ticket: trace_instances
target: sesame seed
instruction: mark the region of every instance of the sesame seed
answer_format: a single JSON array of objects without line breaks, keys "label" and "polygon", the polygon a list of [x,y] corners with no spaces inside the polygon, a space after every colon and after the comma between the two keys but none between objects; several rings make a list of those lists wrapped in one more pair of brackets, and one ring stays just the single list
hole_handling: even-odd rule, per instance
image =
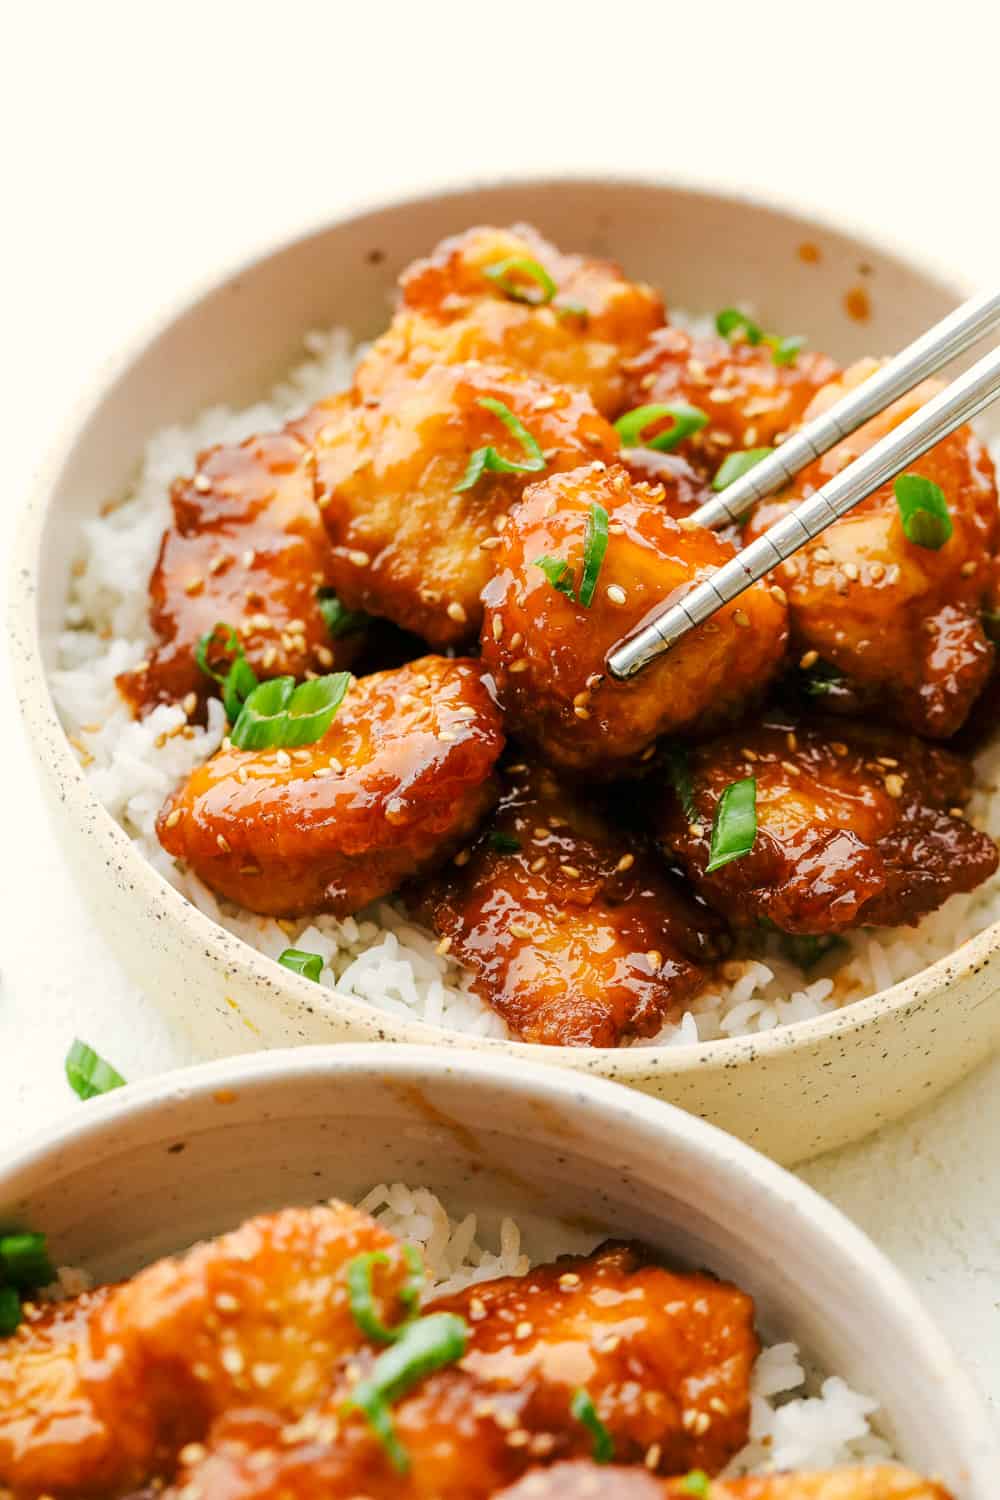
[{"label": "sesame seed", "polygon": [[973,560],[969,560],[963,564],[960,571],[963,576],[971,576],[977,571],[977,563]]},{"label": "sesame seed", "polygon": [[578,1273],[568,1272],[561,1275],[558,1279],[558,1285],[561,1290],[566,1291],[573,1290],[581,1284],[581,1278]]},{"label": "sesame seed", "polygon": [[481,550],[493,550],[501,544],[502,538],[497,535],[492,535],[480,541],[479,546]]},{"label": "sesame seed", "polygon": [[517,651],[523,643],[524,637],[522,633],[518,631],[512,635],[509,642],[509,646],[512,651]]},{"label": "sesame seed", "polygon": [[226,853],[231,853],[231,847],[224,835],[218,834],[216,839],[217,845],[221,852]]},{"label": "sesame seed", "polygon": [[226,1346],[220,1354],[220,1362],[225,1370],[232,1376],[240,1374],[244,1368],[244,1358],[240,1349],[234,1346]]},{"label": "sesame seed", "polygon": [[871,579],[876,582],[880,581],[885,576],[885,567],[881,563],[876,561],[871,564],[869,568],[869,574]]},{"label": "sesame seed", "polygon": [[630,869],[634,863],[634,855],[630,853],[625,853],[618,861],[615,867],[616,873],[623,873]]},{"label": "sesame seed", "polygon": [[964,816],[964,811],[962,807],[958,806],[955,806],[948,809],[950,816],[960,818]]},{"label": "sesame seed", "polygon": [[579,869],[571,864],[564,863],[560,865],[560,871],[569,878],[574,879],[579,878],[581,873]]},{"label": "sesame seed", "polygon": [[508,669],[509,674],[518,674],[528,669],[529,663],[527,658],[522,657],[510,663]]},{"label": "sesame seed", "polygon": [[787,603],[787,596],[784,589],[779,585],[771,585],[770,590],[772,598],[778,603],[783,605]]},{"label": "sesame seed", "polygon": [[522,1428],[517,1428],[509,1433],[507,1437],[506,1442],[509,1446],[517,1448],[527,1446],[530,1440],[530,1435],[528,1431]]},{"label": "sesame seed", "polygon": [[845,562],[842,566],[842,570],[845,576],[851,581],[857,581],[859,574],[858,566],[852,562]]},{"label": "sesame seed", "polygon": [[654,972],[658,971],[662,965],[663,960],[662,955],[658,950],[650,950],[645,956],[648,964]]},{"label": "sesame seed", "polygon": [[807,650],[800,659],[799,663],[800,669],[807,670],[816,664],[819,658],[818,650]]},{"label": "sesame seed", "polygon": [[453,863],[459,867],[463,867],[468,863],[471,858],[471,850],[465,849],[455,855]]},{"label": "sesame seed", "polygon": [[530,863],[529,867],[529,871],[533,873],[537,873],[543,869],[546,863],[546,859],[545,856],[540,856]]},{"label": "sesame seed", "polygon": [[842,742],[836,741],[831,743],[831,748],[834,754],[840,758],[847,756],[848,752],[848,746]]},{"label": "sesame seed", "polygon": [[468,1310],[471,1320],[476,1321],[482,1320],[486,1315],[486,1308],[485,1304],[479,1296],[471,1296],[468,1305]]},{"label": "sesame seed", "polygon": [[197,706],[197,695],[191,690],[184,698],[181,705],[185,715],[189,717],[195,710]]},{"label": "sesame seed", "polygon": [[688,825],[688,832],[691,837],[696,838],[701,838],[704,832],[703,825],[697,822],[693,822]]},{"label": "sesame seed", "polygon": [[646,1468],[652,1471],[656,1470],[659,1464],[662,1450],[660,1443],[654,1443],[646,1450],[643,1461]]},{"label": "sesame seed", "polygon": [[370,556],[367,552],[358,549],[348,551],[348,561],[353,565],[360,568],[367,567],[370,563]]},{"label": "sesame seed", "polygon": [[573,705],[586,707],[590,700],[590,692],[585,689],[573,697]]},{"label": "sesame seed", "polygon": [[782,760],[780,763],[784,771],[791,776],[797,776],[799,769],[795,764],[787,760]]},{"label": "sesame seed", "polygon": [[276,754],[276,758],[278,765],[287,770],[292,764],[291,757],[285,749],[279,749]]},{"label": "sesame seed", "polygon": [[581,720],[586,720],[590,718],[590,711],[584,707],[580,706],[576,706],[574,709],[574,715]]},{"label": "sesame seed", "polygon": [[225,568],[228,560],[224,554],[217,554],[211,561],[209,565],[209,573],[213,575],[217,574]]},{"label": "sesame seed", "polygon": [[820,546],[816,548],[813,554],[815,561],[822,563],[830,563],[833,559],[832,554],[828,548]]},{"label": "sesame seed", "polygon": [[203,578],[199,575],[194,575],[185,585],[185,594],[192,595],[199,593],[203,587]]},{"label": "sesame seed", "polygon": [[191,1465],[199,1463],[207,1456],[207,1450],[203,1443],[196,1442],[190,1442],[181,1449],[178,1455],[180,1461],[186,1465]]},{"label": "sesame seed", "polygon": [[248,548],[241,554],[241,563],[243,567],[247,568],[251,567],[254,562],[256,554],[254,548]]},{"label": "sesame seed", "polygon": [[530,1337],[534,1330],[534,1325],[528,1320],[522,1320],[516,1325],[515,1332],[515,1338],[522,1339]]},{"label": "sesame seed", "polygon": [[532,935],[530,929],[521,923],[512,922],[508,924],[508,929],[512,936],[522,941],[526,941],[530,940]]},{"label": "sesame seed", "polygon": [[440,940],[435,949],[436,953],[443,956],[448,953],[452,945],[452,937],[447,935]]},{"label": "sesame seed", "polygon": [[617,584],[612,584],[607,587],[606,592],[608,599],[613,603],[617,605],[624,605],[627,601],[627,594],[625,589]]},{"label": "sesame seed", "polygon": [[330,769],[337,774],[342,774],[344,769],[343,765],[337,757],[331,755],[329,762]]},{"label": "sesame seed", "polygon": [[885,777],[884,785],[886,791],[892,798],[897,799],[901,797],[903,793],[904,787],[903,779],[899,774],[891,773]]},{"label": "sesame seed", "polygon": [[237,780],[242,784],[246,784],[249,778],[247,767],[241,764],[236,771]]},{"label": "sesame seed", "polygon": [[503,623],[500,615],[494,615],[492,621],[491,629],[494,642],[500,642],[503,632]]},{"label": "sesame seed", "polygon": [[798,748],[798,744],[797,737],[793,731],[789,731],[786,736],[786,744],[789,751],[794,753]]},{"label": "sesame seed", "polygon": [[741,609],[736,609],[733,615],[734,623],[741,628],[747,628],[750,623],[749,618],[745,611]]},{"label": "sesame seed", "polygon": [[211,480],[205,475],[201,473],[197,473],[193,479],[194,488],[200,493],[206,493],[210,491],[212,487]]},{"label": "sesame seed", "polygon": [[326,667],[332,667],[334,659],[333,653],[328,646],[321,645],[316,647],[315,653],[316,657],[320,664]]},{"label": "sesame seed", "polygon": [[877,759],[879,765],[887,767],[891,769],[898,767],[899,763],[898,760],[892,757],[884,756],[879,756]]},{"label": "sesame seed", "polygon": [[447,607],[446,613],[451,620],[457,623],[465,623],[467,620],[467,613],[463,606],[457,601],[452,601]]},{"label": "sesame seed", "polygon": [[182,817],[182,809],[176,807],[168,815],[165,820],[165,827],[170,828],[175,827]]},{"label": "sesame seed", "polygon": [[783,565],[786,576],[790,579],[795,580],[799,575],[799,564],[793,559],[789,559]]},{"label": "sesame seed", "polygon": [[747,747],[743,747],[741,750],[741,754],[743,758],[751,762],[757,761],[758,757],[757,753]]},{"label": "sesame seed", "polygon": [[272,644],[267,647],[262,656],[262,667],[266,670],[272,667],[278,656],[277,648]]},{"label": "sesame seed", "polygon": [[223,1292],[216,1295],[214,1301],[215,1307],[220,1311],[227,1312],[231,1312],[239,1310],[240,1302],[232,1293]]}]

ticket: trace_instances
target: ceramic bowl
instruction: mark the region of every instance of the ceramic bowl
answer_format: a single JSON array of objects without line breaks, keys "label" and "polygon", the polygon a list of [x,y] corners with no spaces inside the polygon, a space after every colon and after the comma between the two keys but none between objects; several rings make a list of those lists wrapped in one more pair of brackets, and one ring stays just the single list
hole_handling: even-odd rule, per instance
[{"label": "ceramic bowl", "polygon": [[529,1253],[543,1257],[580,1245],[580,1236],[638,1236],[682,1262],[732,1278],[754,1295],[765,1340],[795,1339],[807,1360],[881,1400],[880,1426],[907,1463],[943,1478],[962,1500],[994,1500],[1000,1486],[1000,1445],[980,1397],[899,1274],[857,1229],[810,1189],[738,1141],[683,1112],[612,1084],[504,1056],[434,1048],[350,1046],[287,1050],[199,1066],[89,1102],[0,1164],[0,1222],[45,1231],[58,1264],[81,1266],[100,1280],[117,1278],[259,1211],[336,1196],[356,1201],[379,1181],[426,1185],[442,1197],[453,1214],[477,1213],[482,1237],[494,1244],[501,1216],[512,1213],[524,1229]]},{"label": "ceramic bowl", "polygon": [[[24,716],[68,858],[108,938],[130,975],[192,1034],[205,1057],[270,1046],[350,1040],[432,1042],[442,1046],[469,1045],[469,1038],[387,1015],[355,1000],[329,997],[217,927],[162,880],[94,798],[60,727],[47,687],[80,522],[125,488],[150,434],[217,401],[244,403],[268,388],[295,357],[307,330],[341,323],[365,337],[385,325],[390,291],[400,268],[446,234],[478,222],[532,221],[560,244],[609,254],[664,289],[670,304],[699,310],[751,298],[766,325],[808,330],[812,342],[846,360],[872,350],[894,350],[953,306],[964,289],[915,261],[850,233],[748,200],[648,182],[564,180],[470,188],[361,212],[254,260],[185,305],[130,351],[94,394],[57,452],[29,508],[18,548],[10,628]],[[1000,1007],[990,999],[997,981],[1000,932],[994,927],[912,979],[831,1015],[759,1035],[692,1046],[545,1050],[545,1061],[623,1081],[716,1122],[789,1163],[857,1138],[943,1089],[979,1061],[1000,1037]],[[479,1045],[527,1060],[537,1048],[494,1040]],[[862,287],[868,316],[857,320]]]}]

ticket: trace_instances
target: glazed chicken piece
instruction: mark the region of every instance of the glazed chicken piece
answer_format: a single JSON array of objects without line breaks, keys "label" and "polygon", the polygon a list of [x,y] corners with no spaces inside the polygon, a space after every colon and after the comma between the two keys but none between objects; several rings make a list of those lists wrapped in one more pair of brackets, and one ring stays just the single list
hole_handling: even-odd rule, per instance
[{"label": "glazed chicken piece", "polygon": [[28,1500],[40,1495],[105,1497],[130,1490],[172,1470],[179,1449],[205,1435],[214,1416],[234,1405],[251,1402],[290,1417],[324,1394],[334,1362],[361,1343],[342,1274],[346,1261],[364,1250],[382,1250],[388,1259],[380,1271],[379,1289],[390,1303],[409,1271],[394,1240],[369,1217],[345,1205],[286,1210],[260,1217],[175,1259],[157,1262],[121,1286],[105,1287],[69,1302],[31,1309],[16,1334],[0,1343],[0,1488]]},{"label": "glazed chicken piece", "polygon": [[[773,714],[760,725],[692,749],[686,758],[693,806],[685,810],[675,790],[667,794],[656,821],[663,844],[679,858],[704,898],[738,923],[764,919],[790,933],[825,934],[862,926],[913,924],[957,891],[970,891],[997,869],[998,855],[993,840],[973,828],[961,815],[972,785],[970,767],[957,756],[898,732],[833,720],[808,722]],[[756,837],[750,852],[707,875],[711,829],[725,788],[751,776],[756,779]]]},{"label": "glazed chicken piece", "polygon": [[[818,660],[848,681],[845,708],[856,713],[873,708],[915,732],[933,738],[948,738],[960,728],[990,674],[994,653],[980,619],[994,580],[993,556],[1000,541],[996,488],[992,463],[978,437],[966,425],[938,444],[906,471],[933,481],[944,492],[954,533],[937,551],[908,540],[892,483],[883,486],[777,570],[774,576],[788,594],[793,650],[806,670]],[[911,414],[940,387],[930,381],[897,402],[801,473],[793,490],[759,506],[746,533],[751,540]],[[878,367],[870,361],[853,368],[842,381],[823,392],[819,405],[827,406]]]},{"label": "glazed chicken piece", "polygon": [[476,661],[430,656],[393,671],[379,672],[354,681],[326,733],[314,743],[291,751],[223,748],[197,769],[160,812],[156,830],[165,850],[187,862],[211,889],[253,911],[277,916],[327,910],[344,917],[396,888],[403,880],[444,860],[460,846],[495,803],[497,792],[493,769],[504,743],[500,717]]},{"label": "glazed chicken piece", "polygon": [[[802,351],[788,364],[775,364],[773,350],[764,343],[753,345],[740,338],[696,337],[670,325],[655,332],[644,350],[628,363],[628,404],[632,408],[655,404],[684,404],[696,407],[708,417],[708,425],[681,442],[676,449],[710,480],[730,453],[762,447],[772,447],[798,423],[816,392],[835,377],[838,366],[824,354]],[[671,425],[666,419],[649,427],[645,435],[652,436]]]},{"label": "glazed chicken piece", "polygon": [[[787,635],[785,603],[780,591],[758,583],[627,684],[616,682],[608,675],[604,658],[617,641],[641,623],[654,605],[692,587],[732,557],[732,548],[706,529],[685,527],[667,514],[659,488],[631,481],[623,468],[598,463],[534,484],[507,520],[493,555],[497,572],[484,591],[483,661],[495,679],[509,730],[532,740],[554,766],[607,775],[651,754],[658,736],[701,734],[737,716],[763,692],[782,660]],[[594,547],[587,542],[598,505],[609,517],[607,544],[589,606],[580,597],[587,561],[594,562]]]},{"label": "glazed chicken piece", "polygon": [[570,1411],[574,1393],[584,1390],[624,1462],[645,1462],[663,1474],[693,1466],[718,1471],[746,1440],[749,1418],[749,1374],[758,1349],[750,1297],[704,1275],[678,1275],[644,1261],[640,1251],[609,1246],[586,1258],[564,1258],[519,1277],[483,1283],[426,1310],[456,1312],[469,1323],[468,1348],[459,1362],[430,1375],[391,1407],[392,1424],[409,1460],[407,1473],[398,1473],[361,1414],[341,1410],[355,1378],[365,1379],[375,1351],[361,1351],[327,1402],[291,1428],[263,1412],[238,1414],[217,1424],[208,1453],[182,1469],[174,1496],[191,1492],[203,1500],[316,1500],[366,1496],[373,1500],[483,1500],[535,1464],[592,1453],[593,1431]]},{"label": "glazed chicken piece", "polygon": [[174,521],[165,533],[150,583],[151,623],[159,643],[142,666],[117,678],[119,689],[137,714],[163,702],[181,702],[192,692],[200,703],[217,688],[198,666],[194,653],[200,637],[222,621],[236,630],[252,667],[263,677],[289,674],[301,679],[308,670],[323,671],[350,666],[360,642],[357,633],[332,638],[320,606],[318,590],[330,582],[331,550],[314,497],[314,462],[311,453],[293,435],[277,434],[250,438],[238,446],[221,446],[200,454],[195,476],[175,482],[171,493]]},{"label": "glazed chicken piece", "polygon": [[579,1460],[560,1463],[541,1471],[536,1470],[497,1494],[495,1500],[622,1500],[691,1500],[692,1494],[706,1500],[952,1500],[942,1485],[894,1463],[875,1464],[820,1471],[783,1472],[712,1480],[710,1485],[697,1475],[660,1479],[640,1467],[622,1467]]},{"label": "glazed chicken piece", "polygon": [[[332,545],[331,575],[339,598],[347,607],[386,617],[439,648],[474,637],[481,621],[480,591],[493,571],[489,546],[497,524],[540,471],[554,472],[617,452],[618,438],[584,393],[525,374],[477,364],[434,368],[418,380],[399,384],[377,404],[347,405],[341,397],[315,408],[296,428],[316,444],[318,501]],[[491,447],[506,463],[534,463],[535,469],[501,473],[487,467],[471,485],[461,489],[475,451]],[[530,452],[507,428],[499,411],[482,403],[501,403],[525,428],[537,447]]]},{"label": "glazed chicken piece", "polygon": [[700,966],[719,951],[719,935],[711,918],[637,844],[615,829],[592,803],[562,787],[546,767],[522,764],[509,768],[499,809],[481,839],[417,894],[416,911],[449,944],[448,951],[474,973],[473,987],[522,1040],[542,1044],[615,1046],[626,1037],[652,1034],[704,985],[706,974]]},{"label": "glazed chicken piece", "polygon": [[[428,258],[415,262],[401,277],[402,302],[387,332],[375,343],[357,370],[357,384],[364,396],[382,396],[394,382],[437,365],[476,360],[495,361],[587,391],[600,411],[614,417],[626,399],[622,361],[638,352],[665,317],[661,297],[649,286],[628,281],[613,262],[561,253],[527,225],[507,229],[479,227],[443,241]],[[504,273],[505,262],[537,263],[555,286],[555,292],[513,265]]]}]

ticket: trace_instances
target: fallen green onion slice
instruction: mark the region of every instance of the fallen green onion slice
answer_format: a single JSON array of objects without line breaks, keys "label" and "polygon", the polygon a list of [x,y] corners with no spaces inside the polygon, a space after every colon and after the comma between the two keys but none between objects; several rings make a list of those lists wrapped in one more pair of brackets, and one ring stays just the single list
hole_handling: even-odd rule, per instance
[{"label": "fallen green onion slice", "polygon": [[330,636],[335,639],[362,630],[368,625],[370,618],[365,612],[348,610],[332,590],[319,590],[317,603]]},{"label": "fallen green onion slice", "polygon": [[579,603],[587,609],[591,606],[608,544],[608,513],[600,503],[592,502],[586,528],[584,544],[583,571],[579,591]]},{"label": "fallen green onion slice", "polygon": [[681,1480],[680,1487],[688,1493],[698,1497],[702,1500],[708,1495],[710,1483],[709,1476],[703,1470],[695,1469],[688,1472]]},{"label": "fallen green onion slice", "polygon": [[932,550],[939,550],[953,535],[953,525],[944,493],[936,483],[917,474],[903,474],[896,478],[893,487],[905,534],[909,540],[922,547]]},{"label": "fallen green onion slice", "polygon": [[412,1310],[418,1306],[424,1287],[426,1275],[422,1253],[416,1246],[404,1243],[402,1250],[409,1274],[399,1289],[398,1296],[403,1305]]},{"label": "fallen green onion slice", "polygon": [[[483,268],[483,274],[490,280],[510,299],[538,307],[548,304],[555,296],[558,289],[555,282],[540,263],[528,257],[512,256]],[[527,278],[538,288],[536,293],[512,279],[516,273]]]},{"label": "fallen green onion slice", "polygon": [[323,966],[323,960],[321,955],[306,951],[293,948],[287,948],[280,955],[277,962],[292,972],[299,974],[315,982],[319,981]]},{"label": "fallen green onion slice", "polygon": [[712,482],[712,489],[717,492],[721,491],[741,477],[775,450],[771,447],[765,446],[732,453],[727,456],[717,471]]},{"label": "fallen green onion slice", "polygon": [[[235,723],[245,700],[258,684],[258,678],[246,658],[244,649],[234,629],[225,622],[217,622],[212,630],[202,635],[195,650],[195,659],[201,671],[221,685],[223,701],[229,721]],[[209,652],[220,633],[224,635],[222,650],[233,655],[223,672],[209,660]]]},{"label": "fallen green onion slice", "polygon": [[541,569],[551,586],[558,592],[575,603],[575,575],[565,560],[552,556],[544,556],[535,559],[531,565]]},{"label": "fallen green onion slice", "polygon": [[464,1319],[452,1313],[436,1313],[405,1323],[397,1340],[376,1359],[368,1377],[357,1384],[343,1407],[344,1411],[359,1410],[385,1448],[397,1472],[406,1473],[409,1468],[409,1457],[395,1433],[389,1408],[425,1376],[454,1362],[463,1356],[467,1347],[468,1329]]},{"label": "fallen green onion slice", "polygon": [[85,1043],[78,1039],[72,1043],[65,1060],[65,1070],[68,1082],[81,1099],[86,1100],[125,1085],[126,1081],[116,1070]]},{"label": "fallen green onion slice", "polygon": [[[624,448],[644,447],[663,452],[673,451],[685,438],[703,429],[709,420],[705,411],[687,403],[680,402],[667,404],[657,403],[637,407],[622,415],[614,424]],[[650,426],[669,417],[674,425],[650,438],[644,438],[643,433]]]},{"label": "fallen green onion slice", "polygon": [[496,852],[508,854],[521,851],[522,846],[520,840],[500,831],[490,832],[488,839],[489,847]]},{"label": "fallen green onion slice", "polygon": [[771,349],[773,363],[778,366],[791,366],[806,342],[804,337],[795,335],[782,337],[778,335],[766,333],[750,316],[735,308],[726,308],[716,316],[716,329],[721,336],[729,338],[737,331],[742,330],[748,343],[754,347],[764,342]]},{"label": "fallen green onion slice", "polygon": [[240,749],[254,749],[296,747],[314,743],[325,734],[346,694],[351,681],[351,673],[339,672],[296,685],[293,676],[283,676],[261,683],[247,698],[230,733],[231,744]]},{"label": "fallen green onion slice", "polygon": [[47,1253],[46,1238],[43,1234],[25,1232],[0,1237],[0,1279],[22,1290],[33,1289],[45,1286],[55,1280],[56,1273]]},{"label": "fallen green onion slice", "polygon": [[[403,1246],[411,1273],[400,1289],[399,1297],[408,1311],[402,1322],[394,1326],[386,1325],[378,1313],[373,1284],[374,1266],[389,1264],[389,1255],[383,1251],[363,1252],[347,1263],[346,1272],[350,1309],[356,1323],[366,1337],[376,1342],[391,1343],[398,1340],[412,1320],[423,1280],[423,1266],[418,1252],[411,1246]],[[416,1266],[407,1251],[416,1255]]]},{"label": "fallen green onion slice", "polygon": [[845,680],[835,668],[824,662],[818,662],[803,680],[801,685],[804,691],[810,696],[821,696],[835,690],[839,687],[845,685]]},{"label": "fallen green onion slice", "polygon": [[697,821],[697,810],[693,798],[693,782],[686,750],[681,746],[670,746],[666,752],[665,765],[668,776],[686,817],[692,822]]},{"label": "fallen green onion slice", "polygon": [[802,336],[793,336],[784,337],[772,336],[767,336],[766,341],[771,348],[773,363],[778,366],[789,366],[794,364],[796,357],[806,343],[806,339]]},{"label": "fallen green onion slice", "polygon": [[0,1286],[0,1337],[5,1337],[15,1333],[21,1321],[21,1298],[16,1288],[12,1286]]},{"label": "fallen green onion slice", "polygon": [[716,808],[711,834],[709,861],[705,873],[710,873],[750,852],[755,842],[757,828],[756,811],[756,778],[750,777],[733,783],[726,787]]},{"label": "fallen green onion slice", "polygon": [[592,1437],[592,1457],[596,1463],[603,1464],[611,1462],[614,1457],[614,1442],[608,1430],[602,1421],[591,1397],[584,1388],[578,1388],[573,1394],[570,1404],[570,1412],[573,1418],[587,1428]]},{"label": "fallen green onion slice", "polygon": [[463,479],[453,488],[456,494],[474,486],[485,471],[501,473],[522,473],[541,472],[546,468],[546,462],[539,444],[511,410],[503,403],[491,397],[482,397],[476,402],[479,406],[495,415],[518,441],[528,456],[525,462],[519,463],[504,459],[491,444],[475,450],[470,457]]}]

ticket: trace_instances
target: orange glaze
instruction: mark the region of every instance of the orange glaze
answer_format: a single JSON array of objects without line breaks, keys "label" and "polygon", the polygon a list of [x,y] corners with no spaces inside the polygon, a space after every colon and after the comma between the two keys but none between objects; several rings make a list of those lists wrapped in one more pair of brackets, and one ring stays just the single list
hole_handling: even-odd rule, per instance
[{"label": "orange glaze", "polygon": [[[661,297],[649,286],[628,281],[613,262],[561,253],[528,225],[504,229],[479,226],[440,243],[428,258],[414,262],[401,277],[402,304],[387,332],[377,340],[358,368],[357,383],[363,396],[382,396],[391,384],[437,365],[476,360],[495,361],[587,391],[600,411],[615,417],[626,399],[622,360],[638,352],[651,332],[665,320]],[[483,271],[513,256],[541,263],[558,287],[550,305],[536,306],[508,297]],[[517,287],[533,298],[540,294],[536,283],[515,277]]]},{"label": "orange glaze", "polygon": [[[687,815],[673,791],[666,791],[656,825],[663,844],[679,858],[701,894],[736,923],[767,919],[789,933],[822,934],[863,926],[914,923],[957,891],[969,891],[995,871],[999,859],[994,841],[968,824],[959,812],[972,787],[970,769],[959,757],[897,732],[828,719],[810,722],[772,714],[758,728],[748,724],[737,735],[696,747],[688,755],[695,816]],[[711,828],[719,800],[728,785],[751,775],[757,782],[757,835],[751,852],[707,875]]]},{"label": "orange glaze", "polygon": [[400,669],[372,674],[353,683],[326,733],[316,743],[290,751],[222,749],[196,770],[160,812],[156,830],[165,849],[187,862],[212,889],[249,909],[274,916],[322,910],[345,916],[394,889],[401,881],[447,857],[475,828],[497,799],[493,768],[504,744],[500,718],[476,661],[425,656]]},{"label": "orange glaze", "polygon": [[435,367],[417,379],[395,384],[381,399],[350,406],[338,397],[313,409],[296,427],[316,447],[317,497],[332,547],[331,574],[340,599],[349,607],[384,616],[439,647],[475,637],[481,618],[480,592],[493,570],[488,542],[500,521],[536,474],[484,472],[472,489],[457,491],[475,450],[490,445],[507,461],[521,463],[529,456],[495,413],[480,406],[483,399],[500,401],[525,427],[544,452],[548,473],[574,467],[593,457],[611,457],[618,449],[617,433],[596,411],[585,393],[523,372],[476,363]]},{"label": "orange glaze", "polygon": [[594,797],[575,796],[541,765],[518,765],[504,773],[505,789],[497,812],[475,848],[414,893],[415,911],[449,942],[449,953],[474,973],[473,990],[496,1009],[519,1038],[554,1045],[618,1045],[626,1036],[651,1035],[703,986],[706,976],[700,965],[719,950],[713,922],[656,863],[594,806]]},{"label": "orange glaze", "polygon": [[[507,520],[495,556],[496,574],[484,590],[483,663],[494,676],[509,731],[530,738],[553,765],[603,775],[627,768],[649,752],[659,735],[702,733],[737,716],[763,692],[781,662],[786,642],[786,613],[783,598],[759,583],[630,682],[618,684],[606,672],[606,655],[620,638],[639,625],[656,604],[694,585],[732,557],[732,548],[704,528],[685,528],[671,517],[657,488],[633,482],[623,468],[596,464],[534,484]],[[582,576],[586,527],[594,502],[604,507],[609,517],[609,540],[592,602],[588,608],[558,592],[536,562],[545,556],[563,560],[573,569],[577,591]]]},{"label": "orange glaze", "polygon": [[237,446],[219,446],[200,454],[195,476],[177,480],[172,488],[173,525],[166,530],[149,586],[152,628],[160,641],[144,665],[117,678],[120,690],[137,714],[163,702],[181,701],[193,692],[201,704],[217,687],[199,668],[193,652],[201,636],[223,621],[237,631],[250,663],[261,677],[327,671],[351,665],[361,638],[356,634],[332,640],[318,604],[318,589],[330,583],[332,555],[314,497],[314,461],[311,453],[294,436],[274,434],[251,438]]},{"label": "orange glaze", "polygon": [[[819,1471],[781,1472],[713,1480],[705,1500],[951,1500],[945,1487],[892,1462]],[[687,1500],[703,1492],[696,1480],[683,1476],[664,1480],[639,1467],[607,1466],[579,1460],[554,1465],[540,1474],[536,1470],[497,1494],[496,1500],[622,1500]]]}]

